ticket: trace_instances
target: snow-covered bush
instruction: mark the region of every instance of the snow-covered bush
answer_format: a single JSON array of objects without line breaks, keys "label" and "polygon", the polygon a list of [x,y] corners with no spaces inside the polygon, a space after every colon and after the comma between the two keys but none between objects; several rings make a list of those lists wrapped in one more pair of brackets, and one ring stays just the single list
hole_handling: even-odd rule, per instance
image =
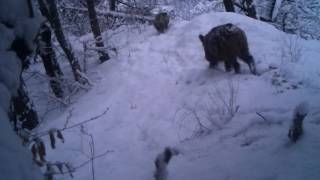
[{"label": "snow-covered bush", "polygon": [[232,120],[232,119],[238,111],[239,110],[239,106],[237,103],[238,90],[238,86],[236,82],[234,82],[234,80],[230,78],[225,81],[225,84],[217,84],[213,85],[209,93],[208,91],[209,97],[209,99],[207,108],[208,118],[212,123],[217,121],[217,116],[219,121],[223,124],[225,124]]},{"label": "snow-covered bush", "polygon": [[320,32],[320,1],[316,0],[299,0],[293,1],[283,0],[279,10],[278,14],[275,18],[276,27],[277,27],[285,32],[298,34],[300,36],[306,39],[320,39],[319,30]]},{"label": "snow-covered bush", "polygon": [[282,44],[281,55],[282,61],[290,62],[295,63],[300,61],[302,57],[303,48],[302,45],[301,40],[298,36],[294,35],[290,36],[285,36],[282,41],[283,41]]},{"label": "snow-covered bush", "polygon": [[207,94],[200,99],[199,102],[194,105],[185,105],[177,111],[177,120],[184,124],[189,123],[187,129],[190,129],[192,132],[192,137],[195,137],[208,134],[214,130],[221,130],[227,124],[231,121],[238,111],[240,107],[237,100],[238,98],[238,84],[231,78],[229,78],[221,83],[213,83]]},{"label": "snow-covered bush", "polygon": [[33,163],[30,151],[26,148],[22,146],[21,141],[14,132],[9,122],[8,114],[11,97],[16,95],[20,80],[21,66],[21,61],[18,57],[15,51],[9,50],[16,38],[22,39],[30,49],[34,48],[32,42],[38,30],[39,24],[39,19],[32,17],[27,1],[15,0],[5,1],[7,0],[0,0],[0,80],[0,133],[1,131],[0,142],[1,146],[0,151],[1,154],[0,159],[1,162],[0,169],[1,178],[13,180],[39,180],[43,178],[37,166]]},{"label": "snow-covered bush", "polygon": [[185,20],[189,20],[193,18],[198,15],[212,11],[222,11],[225,9],[221,0],[210,0],[212,1],[204,0],[200,0],[202,1],[196,0],[178,0],[176,1],[169,2],[173,5],[174,9],[174,16]]}]

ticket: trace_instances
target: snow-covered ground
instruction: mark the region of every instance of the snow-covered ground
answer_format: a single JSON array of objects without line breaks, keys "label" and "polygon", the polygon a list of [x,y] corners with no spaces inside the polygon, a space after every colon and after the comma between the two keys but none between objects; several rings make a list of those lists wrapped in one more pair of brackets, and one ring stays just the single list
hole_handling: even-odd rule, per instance
[{"label": "snow-covered ground", "polygon": [[[118,55],[104,64],[97,66],[98,59],[89,58],[92,62],[88,73],[95,85],[61,113],[46,117],[43,128],[62,127],[68,117],[70,125],[94,117],[109,108],[108,113],[96,120],[84,125],[83,129],[93,135],[96,155],[112,149],[112,152],[95,160],[95,179],[128,180],[151,180],[153,176],[155,156],[167,146],[179,148],[182,154],[174,157],[168,167],[170,180],[210,180],[214,179],[225,180],[316,180],[320,178],[320,94],[320,42],[302,40],[291,35],[287,35],[268,24],[239,15],[228,13],[209,13],[198,16],[190,21],[171,22],[168,32],[159,35],[151,25],[140,29],[128,29],[124,28],[112,36],[112,43],[118,47]],[[242,74],[226,73],[222,64],[216,69],[209,69],[198,35],[207,33],[212,27],[225,23],[233,23],[242,28],[247,34],[251,52],[255,59],[260,76],[251,75],[247,66],[241,62]],[[73,162],[76,166],[87,159],[83,152],[89,154],[89,139],[77,129],[64,132],[66,143],[57,145],[57,149],[48,153],[48,159]],[[310,111],[304,122],[305,135],[295,144],[291,144],[287,136],[295,106],[302,101],[307,101],[310,105]],[[77,170],[74,175],[77,180],[86,180],[92,178],[90,164]],[[231,109],[236,111],[232,119],[227,111]],[[198,120],[206,127],[199,129]],[[57,179],[66,179],[71,178],[66,175]],[[257,112],[264,116],[266,120],[257,115]],[[288,49],[289,44],[292,48]]]}]

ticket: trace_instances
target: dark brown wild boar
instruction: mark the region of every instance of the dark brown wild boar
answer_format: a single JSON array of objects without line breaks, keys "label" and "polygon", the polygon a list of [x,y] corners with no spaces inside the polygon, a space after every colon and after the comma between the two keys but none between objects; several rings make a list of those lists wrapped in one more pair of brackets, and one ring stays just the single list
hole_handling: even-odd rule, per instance
[{"label": "dark brown wild boar", "polygon": [[160,13],[156,15],[153,23],[154,26],[159,33],[164,33],[168,28],[169,21],[169,17],[167,13],[165,12],[161,13]]},{"label": "dark brown wild boar", "polygon": [[237,57],[241,58],[244,62],[248,64],[249,67],[252,74],[256,74],[256,69],[254,59],[250,53],[248,45],[247,38],[244,31],[235,25],[230,23],[222,25],[213,28],[209,33],[204,36],[200,34],[199,37],[203,45],[206,59],[210,62],[210,68],[216,66],[219,61],[224,61],[226,71],[230,71],[233,67],[236,73],[240,73],[240,65],[237,61]]}]

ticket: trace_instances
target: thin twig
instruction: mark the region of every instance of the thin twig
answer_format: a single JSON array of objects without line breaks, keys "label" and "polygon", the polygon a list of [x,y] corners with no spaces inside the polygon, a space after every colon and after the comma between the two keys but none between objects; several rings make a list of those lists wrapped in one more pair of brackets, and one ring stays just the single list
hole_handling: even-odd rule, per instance
[{"label": "thin twig", "polygon": [[[111,150],[107,150],[107,151],[103,153],[89,159],[90,160],[85,161],[80,164],[76,166],[71,170],[60,172],[53,172],[52,175],[58,174],[62,175],[63,174],[69,174],[74,172],[78,169],[82,168],[83,167],[89,163],[91,162],[91,161],[104,156],[115,151]],[[54,164],[55,163],[51,164],[54,165]]]},{"label": "thin twig", "polygon": [[43,93],[48,95],[46,96],[53,100],[58,102],[64,106],[66,107],[69,105],[60,98],[58,98],[54,96],[50,93],[43,92]]},{"label": "thin twig", "polygon": [[63,130],[61,131],[74,128],[82,125],[87,123],[91,121],[93,121],[97,119],[106,114],[109,110],[109,109],[108,107],[105,111],[98,115],[91,118],[87,120],[85,120],[83,121],[68,127],[66,127],[60,130]]},{"label": "thin twig", "polygon": [[91,163],[92,179],[93,180],[95,180],[95,172],[94,165],[94,161],[93,157],[95,157],[95,150],[94,139],[92,134],[90,134],[84,130],[83,126],[80,127],[82,127],[81,129],[81,133],[85,134],[85,135],[90,137],[90,141],[89,144],[90,148],[90,152],[91,156],[90,157]]},{"label": "thin twig", "polygon": [[[82,121],[71,126],[60,128],[62,129],[58,129],[56,130],[62,131],[70,129],[81,126],[82,125],[92,121],[96,120],[106,114],[109,110],[109,109],[108,107],[105,111],[100,114],[93,117],[89,119]],[[50,130],[47,131],[38,133],[37,133],[33,135],[30,136],[30,139],[34,139],[32,140],[48,135]]]},{"label": "thin twig", "polygon": [[91,162],[91,161],[106,155],[107,154],[114,152],[113,150],[107,150],[107,151],[103,153],[89,159],[90,160],[85,161],[74,168],[74,169],[78,169],[82,167]]},{"label": "thin twig", "polygon": [[70,120],[73,114],[73,109],[74,111],[73,107],[72,109],[68,111],[68,116],[66,118],[65,125],[64,123],[64,128],[67,128]]},{"label": "thin twig", "polygon": [[271,124],[270,121],[267,120],[261,113],[257,112],[255,113],[260,117],[269,125]]}]

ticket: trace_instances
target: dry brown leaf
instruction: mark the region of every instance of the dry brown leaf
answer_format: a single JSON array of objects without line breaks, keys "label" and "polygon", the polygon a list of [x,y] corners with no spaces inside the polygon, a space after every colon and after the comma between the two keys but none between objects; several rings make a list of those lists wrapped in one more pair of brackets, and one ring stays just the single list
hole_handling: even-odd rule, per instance
[{"label": "dry brown leaf", "polygon": [[31,148],[32,156],[33,156],[33,160],[36,160],[37,156],[37,149],[35,144],[33,144]]},{"label": "dry brown leaf", "polygon": [[64,138],[60,130],[57,130],[57,138],[61,139],[62,143],[64,143]]},{"label": "dry brown leaf", "polygon": [[42,140],[40,140],[38,146],[38,153],[41,161],[45,162],[46,151],[45,146]]},{"label": "dry brown leaf", "polygon": [[55,142],[54,131],[52,130],[50,130],[49,133],[51,148],[54,149],[55,149]]}]

